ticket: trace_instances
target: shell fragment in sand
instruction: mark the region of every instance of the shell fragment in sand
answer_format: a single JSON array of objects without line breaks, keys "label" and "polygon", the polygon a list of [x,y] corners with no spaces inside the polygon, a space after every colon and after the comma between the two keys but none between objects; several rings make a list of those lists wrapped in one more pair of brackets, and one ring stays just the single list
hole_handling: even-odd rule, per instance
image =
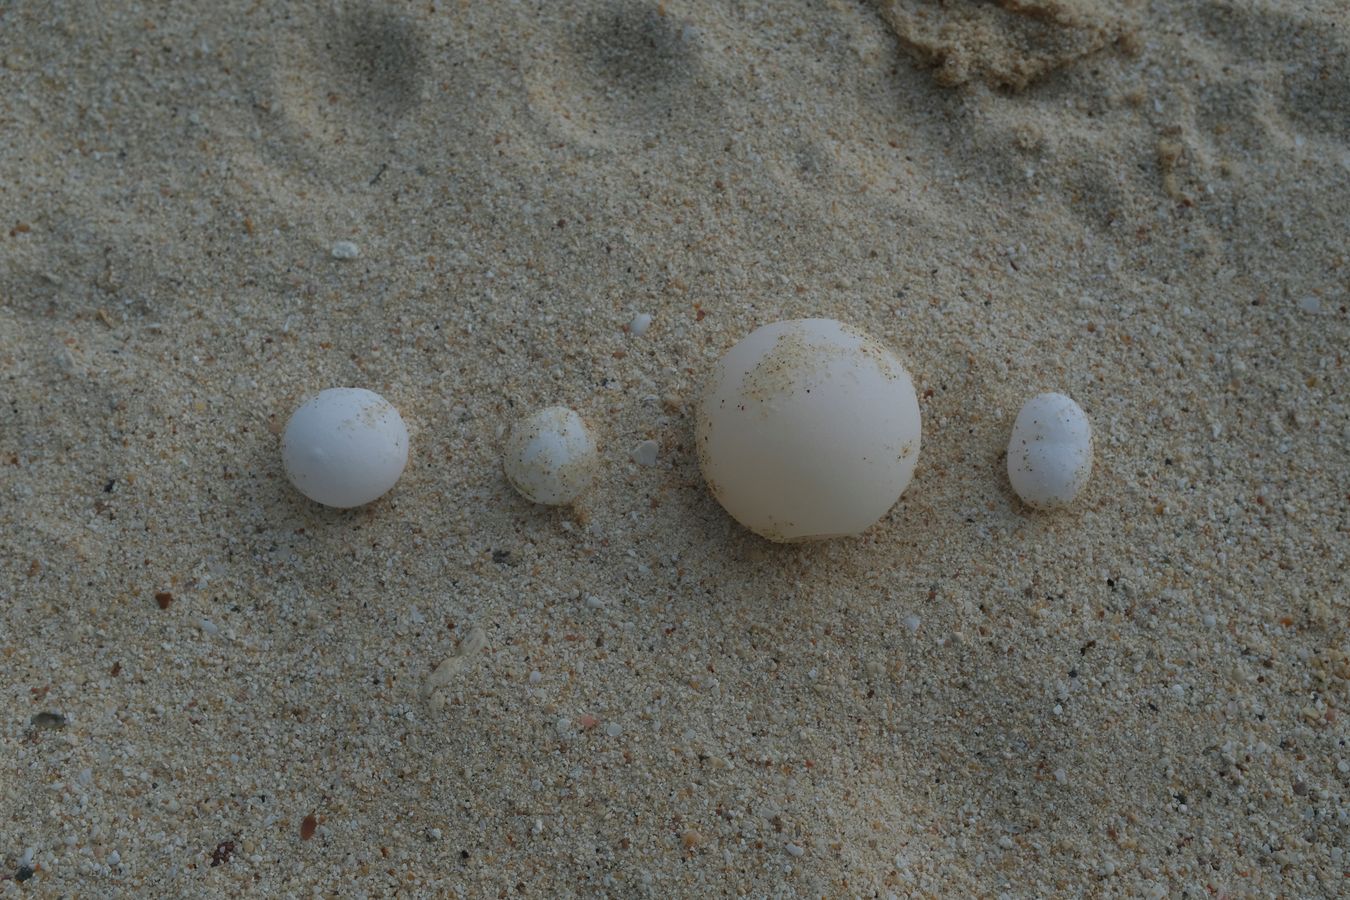
[{"label": "shell fragment in sand", "polygon": [[454,680],[456,676],[470,665],[486,645],[486,635],[481,627],[475,626],[469,632],[456,654],[448,657],[441,662],[426,680],[424,687],[425,693],[434,707],[443,708],[448,702],[448,687]]}]

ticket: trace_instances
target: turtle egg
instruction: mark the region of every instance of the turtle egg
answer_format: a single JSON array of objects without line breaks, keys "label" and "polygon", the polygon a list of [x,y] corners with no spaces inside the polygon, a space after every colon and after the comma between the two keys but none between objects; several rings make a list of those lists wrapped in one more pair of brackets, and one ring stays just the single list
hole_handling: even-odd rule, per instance
[{"label": "turtle egg", "polygon": [[519,493],[533,502],[551,505],[568,505],[577,500],[592,484],[599,466],[598,451],[590,431],[577,413],[565,407],[548,407],[515,423],[507,440],[504,451],[504,468],[506,476]]},{"label": "turtle egg", "polygon": [[699,464],[715,498],[742,525],[771,540],[785,542],[858,534],[879,520],[897,500],[911,480],[919,454],[921,431],[920,410],[910,374],[892,351],[857,330],[834,320],[814,318],[779,322],[756,329],[729,350],[718,363],[697,408],[696,431]]},{"label": "turtle egg", "polygon": [[1027,401],[1015,419],[1007,452],[1007,468],[1011,486],[1024,503],[1035,508],[1050,509],[1067,505],[1075,499],[1087,482],[1091,472],[1093,451],[1090,423],[1080,406],[1070,398],[1060,393],[1042,393]]},{"label": "turtle egg", "polygon": [[398,411],[379,394],[360,388],[330,388],[306,400],[290,417],[282,437],[282,457],[287,476],[298,490],[312,500],[331,507],[350,508],[376,500],[394,486],[406,466],[409,443],[407,429]]}]

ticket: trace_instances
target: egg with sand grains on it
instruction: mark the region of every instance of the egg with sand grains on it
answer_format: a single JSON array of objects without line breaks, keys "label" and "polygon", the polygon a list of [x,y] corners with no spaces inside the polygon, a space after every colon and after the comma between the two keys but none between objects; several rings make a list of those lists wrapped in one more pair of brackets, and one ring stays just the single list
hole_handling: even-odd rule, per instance
[{"label": "egg with sand grains on it", "polygon": [[592,484],[599,466],[598,450],[590,430],[577,412],[565,407],[556,406],[543,409],[514,424],[504,448],[503,465],[506,476],[516,490],[529,501],[546,505],[568,505],[574,503]]},{"label": "egg with sand grains on it", "polygon": [[1060,393],[1042,393],[1026,401],[1015,421],[1007,450],[1007,468],[1010,484],[1021,500],[1030,507],[1049,510],[1065,506],[1074,500],[1086,485],[1092,470],[1093,450],[1091,427],[1086,415],[1074,400]]},{"label": "egg with sand grains on it", "polygon": [[282,437],[282,459],[288,479],[305,497],[330,507],[347,508],[363,505],[380,497],[394,486],[407,464],[409,441],[406,426],[398,411],[379,394],[360,388],[330,388],[306,400],[290,417]]},{"label": "egg with sand grains on it", "polygon": [[718,362],[698,406],[696,436],[699,464],[715,498],[742,525],[770,540],[785,543],[859,534],[884,516],[911,482],[920,451],[921,416],[912,378],[900,359],[882,344],[853,328],[832,319],[812,318],[778,322],[758,328],[735,345]]}]

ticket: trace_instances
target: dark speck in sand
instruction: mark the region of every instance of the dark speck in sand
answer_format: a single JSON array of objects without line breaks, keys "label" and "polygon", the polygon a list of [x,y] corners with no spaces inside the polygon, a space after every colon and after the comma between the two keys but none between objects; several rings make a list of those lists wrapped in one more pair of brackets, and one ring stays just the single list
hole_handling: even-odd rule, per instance
[{"label": "dark speck in sand", "polygon": [[234,841],[222,841],[217,846],[213,852],[210,865],[212,867],[216,867],[231,860],[235,852],[235,845]]},{"label": "dark speck in sand", "polygon": [[31,716],[30,723],[33,727],[44,730],[65,728],[67,721],[65,716],[59,713],[47,712],[40,712]]}]

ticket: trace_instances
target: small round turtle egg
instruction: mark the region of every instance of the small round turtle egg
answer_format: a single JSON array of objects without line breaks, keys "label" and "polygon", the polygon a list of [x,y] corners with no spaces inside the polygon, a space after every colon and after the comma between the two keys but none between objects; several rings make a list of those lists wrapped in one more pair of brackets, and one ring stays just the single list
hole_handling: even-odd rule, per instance
[{"label": "small round turtle egg", "polygon": [[779,322],[758,328],[726,352],[717,365],[698,407],[696,435],[700,466],[714,496],[737,521],[762,536],[781,543],[859,534],[884,516],[910,483],[920,451],[921,414],[910,374],[896,355],[877,341],[838,321],[815,318]]},{"label": "small round turtle egg", "polygon": [[595,442],[586,424],[576,412],[565,407],[556,406],[543,409],[517,422],[513,427],[504,447],[503,467],[507,478],[520,494],[533,502],[550,505],[568,505],[574,502],[591,486],[599,467],[599,458]]},{"label": "small round turtle egg", "polygon": [[288,478],[301,493],[320,504],[340,508],[360,506],[379,498],[395,485],[407,464],[409,440],[405,423],[396,409],[379,394],[360,388],[330,388],[306,400],[290,417],[282,437],[282,458]]},{"label": "small round turtle egg", "polygon": [[1091,426],[1081,407],[1071,398],[1059,393],[1042,393],[1027,401],[1015,420],[1007,451],[1007,470],[1011,486],[1024,503],[1033,508],[1053,509],[1070,504],[1085,486],[1091,473],[1093,452]]}]

